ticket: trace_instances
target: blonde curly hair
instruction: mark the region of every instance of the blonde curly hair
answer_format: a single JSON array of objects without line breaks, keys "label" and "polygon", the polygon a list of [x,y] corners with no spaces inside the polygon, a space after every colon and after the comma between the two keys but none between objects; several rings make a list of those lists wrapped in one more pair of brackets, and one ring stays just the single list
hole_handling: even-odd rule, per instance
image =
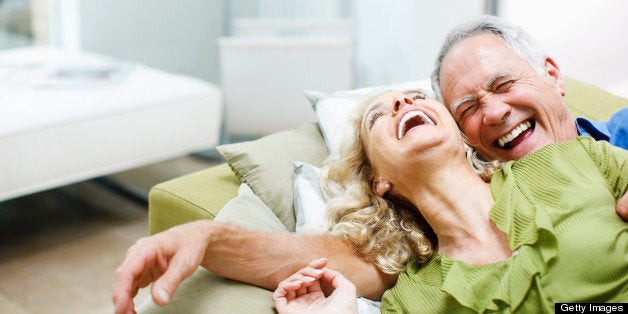
[{"label": "blonde curly hair", "polygon": [[[397,274],[403,271],[410,259],[423,263],[430,259],[437,244],[436,236],[417,208],[408,202],[387,196],[381,197],[373,191],[373,169],[366,153],[361,132],[362,122],[362,114],[371,102],[385,92],[378,92],[367,97],[360,103],[351,120],[351,133],[346,135],[338,152],[331,154],[322,167],[321,184],[328,200],[327,207],[327,228],[330,233],[348,240],[362,257],[372,262],[385,273]],[[477,155],[472,148],[467,146],[467,158],[475,171],[487,182],[499,164],[494,162],[478,161]],[[421,90],[416,90],[425,95],[431,95]]]}]

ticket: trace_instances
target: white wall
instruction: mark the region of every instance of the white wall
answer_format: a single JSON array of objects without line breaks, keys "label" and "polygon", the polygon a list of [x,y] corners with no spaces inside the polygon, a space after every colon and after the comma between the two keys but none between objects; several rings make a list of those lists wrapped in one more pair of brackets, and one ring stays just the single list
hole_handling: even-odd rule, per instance
[{"label": "white wall", "polygon": [[426,78],[430,75],[437,52],[447,31],[455,25],[483,12],[484,0],[443,0],[439,1],[419,0],[395,0],[393,4],[390,0],[293,0],[289,1],[279,0],[236,0],[229,3],[231,18],[240,17],[284,17],[329,18],[347,17],[353,19],[355,26],[355,74],[356,86],[359,87]]},{"label": "white wall", "polygon": [[357,85],[361,87],[428,78],[431,73],[436,55],[447,32],[455,25],[483,12],[484,0],[444,0],[438,1],[416,0],[395,0],[394,4],[387,0],[359,0],[354,2],[354,8],[353,12],[356,24],[356,76]]},{"label": "white wall", "polygon": [[191,75],[215,83],[219,81],[217,38],[223,34],[223,20],[224,10],[223,1],[187,0],[79,0],[80,47],[85,50],[95,51],[116,57],[137,61],[163,70]]},{"label": "white wall", "polygon": [[522,27],[532,35],[538,42],[556,61],[564,74],[608,89],[621,88],[617,85],[628,85],[628,40],[626,24],[628,17],[628,3],[624,0],[555,0],[551,1],[541,0],[529,0],[525,1],[511,0],[501,0],[498,15]]}]

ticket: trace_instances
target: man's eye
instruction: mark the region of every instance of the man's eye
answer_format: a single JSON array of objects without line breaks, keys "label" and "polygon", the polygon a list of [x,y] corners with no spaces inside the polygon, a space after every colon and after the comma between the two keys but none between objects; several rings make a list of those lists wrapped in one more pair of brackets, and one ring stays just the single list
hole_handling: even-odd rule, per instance
[{"label": "man's eye", "polygon": [[507,81],[506,81],[498,85],[496,89],[496,92],[500,92],[499,93],[507,91],[508,88],[512,85],[513,81],[511,80]]},{"label": "man's eye", "polygon": [[474,113],[477,107],[477,105],[473,104],[471,104],[464,107],[459,110],[459,114],[458,114],[460,119],[464,118],[473,113]]},{"label": "man's eye", "polygon": [[382,114],[381,112],[375,112],[371,114],[368,120],[368,125],[370,130],[372,128],[375,122]]}]

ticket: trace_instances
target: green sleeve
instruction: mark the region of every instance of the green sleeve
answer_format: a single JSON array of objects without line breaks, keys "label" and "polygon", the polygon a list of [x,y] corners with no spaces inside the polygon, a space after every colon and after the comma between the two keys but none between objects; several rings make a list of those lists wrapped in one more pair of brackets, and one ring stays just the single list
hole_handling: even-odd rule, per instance
[{"label": "green sleeve", "polygon": [[616,147],[605,141],[596,141],[590,140],[587,149],[593,161],[597,163],[600,170],[603,174],[611,188],[613,194],[616,199],[621,198],[626,192],[628,188],[628,151],[622,148]]},{"label": "green sleeve", "polygon": [[475,312],[468,308],[461,305],[450,295],[437,288],[422,284],[408,278],[402,278],[402,274],[396,286],[384,293],[380,308],[381,313],[454,313],[463,314]]}]

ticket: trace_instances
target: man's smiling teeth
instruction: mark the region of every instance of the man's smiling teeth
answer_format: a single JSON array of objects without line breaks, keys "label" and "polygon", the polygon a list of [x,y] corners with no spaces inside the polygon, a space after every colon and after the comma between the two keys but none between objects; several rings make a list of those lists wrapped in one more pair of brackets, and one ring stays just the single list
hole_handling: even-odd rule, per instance
[{"label": "man's smiling teeth", "polygon": [[531,125],[530,121],[525,121],[525,122],[521,124],[506,135],[499,138],[498,141],[499,146],[502,148],[508,143],[514,139],[518,136],[523,132],[527,130],[531,127]]},{"label": "man's smiling teeth", "polygon": [[[399,124],[398,131],[398,140],[402,138],[408,130],[415,126],[424,124],[428,124],[435,125],[435,124],[426,114],[421,111],[415,110],[410,111],[403,116]],[[420,121],[415,121],[412,123],[407,123],[414,119],[419,117]]]}]

